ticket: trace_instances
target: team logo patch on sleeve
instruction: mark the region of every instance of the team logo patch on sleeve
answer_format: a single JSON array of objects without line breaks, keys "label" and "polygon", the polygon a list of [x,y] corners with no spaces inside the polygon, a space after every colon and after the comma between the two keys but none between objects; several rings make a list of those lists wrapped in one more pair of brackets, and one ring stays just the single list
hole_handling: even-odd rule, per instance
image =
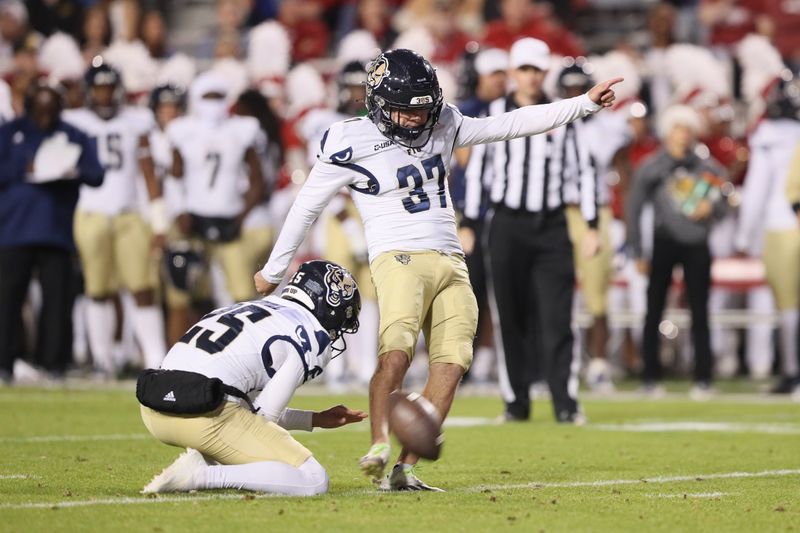
[{"label": "team logo patch on sleeve", "polygon": [[379,87],[384,78],[390,73],[388,66],[388,61],[382,54],[371,64],[367,77],[367,83],[371,88],[375,88]]},{"label": "team logo patch on sleeve", "polygon": [[347,162],[352,159],[353,155],[353,151],[352,147],[348,147],[331,155],[330,158],[333,163],[337,163],[342,164]]}]

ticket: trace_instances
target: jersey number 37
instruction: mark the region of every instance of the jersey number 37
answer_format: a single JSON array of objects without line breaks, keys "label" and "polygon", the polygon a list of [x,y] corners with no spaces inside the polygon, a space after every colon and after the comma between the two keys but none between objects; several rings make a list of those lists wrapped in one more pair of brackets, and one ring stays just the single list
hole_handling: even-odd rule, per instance
[{"label": "jersey number 37", "polygon": [[397,177],[400,189],[412,188],[408,197],[403,198],[403,205],[406,210],[411,213],[421,212],[430,209],[430,198],[423,188],[424,181],[438,179],[438,194],[440,207],[445,208],[447,204],[445,185],[445,168],[441,156],[438,154],[421,162],[425,175],[424,179],[418,167],[414,164],[410,164],[397,169]]}]

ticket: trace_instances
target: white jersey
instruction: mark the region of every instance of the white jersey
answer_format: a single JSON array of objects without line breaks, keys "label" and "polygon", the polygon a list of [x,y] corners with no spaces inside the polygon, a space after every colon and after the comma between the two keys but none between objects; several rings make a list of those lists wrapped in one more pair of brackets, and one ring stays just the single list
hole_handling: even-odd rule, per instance
[{"label": "white jersey", "polygon": [[180,153],[183,159],[184,169],[183,179],[186,192],[186,208],[188,212],[202,216],[231,218],[239,215],[244,210],[245,202],[244,197],[240,190],[239,184],[245,172],[244,165],[245,152],[255,145],[260,128],[256,119],[249,117],[231,116],[219,123],[213,123],[190,116],[174,119],[167,127],[167,135],[171,143]]},{"label": "white jersey", "polygon": [[268,262],[261,272],[267,281],[277,283],[282,279],[296,250],[319,213],[341,187],[348,185],[364,224],[370,262],[382,253],[392,250],[412,251],[435,250],[447,253],[463,253],[456,232],[455,215],[449,193],[447,181],[453,150],[460,147],[493,142],[542,133],[600,109],[586,95],[550,104],[524,107],[501,115],[479,118],[464,117],[453,105],[445,105],[429,141],[420,149],[405,148],[386,138],[368,118],[355,118],[336,123],[328,130],[321,141],[316,163],[290,211]]},{"label": "white jersey", "polygon": [[313,109],[306,114],[298,125],[297,128],[300,134],[306,141],[307,151],[309,166],[313,166],[316,162],[316,156],[322,139],[326,132],[334,123],[346,120],[353,117],[342,114],[330,109]]},{"label": "white jersey", "polygon": [[105,179],[100,187],[81,186],[78,210],[114,215],[124,212],[138,209],[137,183],[141,176],[139,164],[139,144],[141,136],[148,135],[155,125],[153,113],[148,108],[124,107],[112,118],[106,121],[88,108],[64,110],[63,119],[96,139],[99,159],[105,170]]},{"label": "white jersey", "polygon": [[275,296],[269,296],[264,299],[238,303],[230,307],[219,309],[207,315],[188,331],[170,350],[161,364],[161,368],[191,371],[210,377],[218,378],[225,383],[255,397],[254,405],[260,409],[259,413],[272,421],[278,421],[282,416],[297,387],[321,374],[331,358],[331,344],[330,337],[311,313],[300,304]]},{"label": "white jersey", "polygon": [[172,221],[179,215],[185,212],[185,193],[182,181],[171,175],[172,163],[172,146],[164,130],[156,128],[149,134],[150,150],[155,169],[155,173],[162,185],[162,196],[165,202],[168,219]]},{"label": "white jersey", "polygon": [[763,231],[777,231],[797,228],[797,218],[793,211],[787,195],[787,177],[795,147],[800,139],[800,122],[786,119],[762,121],[750,138],[749,143],[751,154],[741,196],[742,200],[739,212],[739,225],[735,241],[737,249],[754,253]]}]

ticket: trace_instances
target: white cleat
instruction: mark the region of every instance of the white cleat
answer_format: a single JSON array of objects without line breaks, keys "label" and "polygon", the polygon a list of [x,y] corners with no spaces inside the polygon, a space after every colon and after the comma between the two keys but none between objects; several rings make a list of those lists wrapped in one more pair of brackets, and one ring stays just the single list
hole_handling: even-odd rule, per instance
[{"label": "white cleat", "polygon": [[383,475],[386,467],[389,461],[391,450],[389,443],[377,443],[372,445],[367,454],[360,459],[359,465],[363,473],[371,478],[377,483]]},{"label": "white cleat", "polygon": [[196,481],[198,475],[208,466],[202,454],[196,450],[192,449],[187,449],[187,451],[179,456],[175,461],[156,476],[146,485],[142,491],[143,494],[155,493],[178,492],[186,492],[201,488]]},{"label": "white cleat", "polygon": [[380,490],[385,491],[420,491],[445,492],[443,489],[427,485],[416,476],[415,469],[415,465],[398,464],[393,467],[391,474],[384,478],[380,485]]},{"label": "white cleat", "polygon": [[611,367],[606,360],[598,358],[592,358],[589,363],[586,370],[585,379],[588,386],[593,392],[600,394],[611,394],[615,392],[615,388],[612,379],[612,374]]}]

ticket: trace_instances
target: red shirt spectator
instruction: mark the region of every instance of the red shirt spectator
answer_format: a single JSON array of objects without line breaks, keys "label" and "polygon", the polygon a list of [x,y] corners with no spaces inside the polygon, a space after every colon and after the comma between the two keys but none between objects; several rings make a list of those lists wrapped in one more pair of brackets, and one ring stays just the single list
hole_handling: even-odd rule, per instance
[{"label": "red shirt spectator", "polygon": [[773,43],[785,60],[796,64],[800,62],[800,2],[784,0],[761,0],[762,5],[761,10],[762,15],[766,18],[767,24],[766,30],[770,33]]},{"label": "red shirt spectator", "polygon": [[748,34],[756,31],[756,17],[762,10],[762,0],[701,0],[699,15],[701,21],[710,31],[709,41],[711,45],[724,46],[728,47],[737,43]]},{"label": "red shirt spectator", "polygon": [[502,18],[487,25],[483,43],[486,47],[494,47],[508,50],[516,40],[526,37],[534,37],[547,43],[552,53],[567,56],[577,56],[584,55],[584,49],[575,36],[556,19],[549,4],[533,4],[528,0],[504,0],[501,6]]},{"label": "red shirt spectator", "polygon": [[284,26],[289,34],[292,44],[292,57],[294,62],[300,62],[325,56],[327,52],[330,37],[330,33],[327,27],[321,20],[322,4],[311,0],[285,0],[281,5],[278,19]]}]

